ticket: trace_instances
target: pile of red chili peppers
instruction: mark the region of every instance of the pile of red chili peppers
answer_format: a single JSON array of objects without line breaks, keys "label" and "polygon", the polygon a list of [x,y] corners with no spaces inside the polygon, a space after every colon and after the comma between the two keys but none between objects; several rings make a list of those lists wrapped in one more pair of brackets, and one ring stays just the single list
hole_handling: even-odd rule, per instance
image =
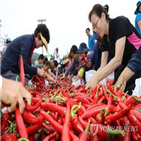
[{"label": "pile of red chili peppers", "polygon": [[[114,141],[127,141],[134,140],[138,141],[141,140],[141,98],[134,96],[130,96],[119,89],[116,93],[113,89],[113,86],[107,82],[106,86],[101,84],[97,85],[94,89],[90,89],[86,90],[84,85],[80,85],[76,87],[71,84],[73,83],[66,78],[62,80],[58,77],[57,83],[50,83],[48,87],[45,87],[45,80],[36,75],[32,79],[33,89],[27,88],[27,89],[32,95],[32,103],[30,106],[25,100],[25,110],[22,115],[18,107],[14,113],[10,113],[6,112],[1,116],[1,135],[0,137],[1,141],[18,141],[26,140],[35,141],[39,140],[44,141],[84,141],[103,141],[107,140]],[[4,106],[2,103],[2,109]],[[25,138],[27,139],[20,139]]]}]

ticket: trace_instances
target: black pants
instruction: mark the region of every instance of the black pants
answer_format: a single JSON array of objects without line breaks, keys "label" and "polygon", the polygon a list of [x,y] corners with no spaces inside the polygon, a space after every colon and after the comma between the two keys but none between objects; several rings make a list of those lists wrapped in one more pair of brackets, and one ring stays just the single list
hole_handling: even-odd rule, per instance
[{"label": "black pants", "polygon": [[[134,74],[127,82],[124,92],[127,92],[128,90],[128,94],[131,95],[132,95],[132,91],[134,90],[135,86],[135,81],[136,79],[141,77],[141,73],[137,73],[139,74]],[[119,67],[116,71],[115,69],[115,74],[114,85],[118,79],[118,78],[124,69],[126,67],[121,66],[123,67]]]}]

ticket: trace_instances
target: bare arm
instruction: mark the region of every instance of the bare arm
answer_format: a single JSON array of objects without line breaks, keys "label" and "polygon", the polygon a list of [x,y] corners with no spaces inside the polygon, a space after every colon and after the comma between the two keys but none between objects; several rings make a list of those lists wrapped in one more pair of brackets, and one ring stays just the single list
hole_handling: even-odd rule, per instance
[{"label": "bare arm", "polygon": [[140,19],[137,23],[139,27],[141,33],[141,21]]},{"label": "bare arm", "polygon": [[122,88],[123,92],[126,86],[127,81],[134,75],[134,73],[130,68],[126,67],[121,74],[118,79],[116,83],[117,84],[115,88],[115,90]]},{"label": "bare arm", "polygon": [[105,65],[102,61],[101,68],[101,69],[98,70],[96,74],[92,77],[86,85],[87,86],[86,88],[90,87],[94,87],[103,79],[114,71],[117,67],[121,65],[123,57],[124,49],[125,47],[126,37],[123,37],[121,38],[116,41],[115,54],[114,58],[104,67],[102,69],[102,66]]}]

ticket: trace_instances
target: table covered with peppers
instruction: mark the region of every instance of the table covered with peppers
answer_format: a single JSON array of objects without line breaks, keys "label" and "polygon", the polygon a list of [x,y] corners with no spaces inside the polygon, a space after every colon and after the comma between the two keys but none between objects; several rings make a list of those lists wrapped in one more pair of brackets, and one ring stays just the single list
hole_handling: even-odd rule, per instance
[{"label": "table covered with peppers", "polygon": [[[0,137],[1,141],[20,141],[24,140],[37,141],[70,141],[68,140],[77,141],[103,141],[107,140],[120,141],[137,141],[141,140],[141,97],[131,96],[124,92],[120,90],[116,92],[114,91],[113,86],[111,82],[107,81],[106,86],[101,84],[97,85],[94,89],[90,89],[86,90],[84,85],[73,86],[71,81],[67,77],[62,80],[58,76],[57,83],[50,83],[49,86],[45,87],[45,79],[41,78],[38,76],[34,76],[32,79],[32,87],[26,89],[31,93],[32,97],[32,104],[29,106],[25,100],[25,109],[23,114],[21,114],[18,105],[14,113],[9,113],[6,111],[2,114],[1,119],[1,135]],[[5,105],[1,104],[2,109]]]}]

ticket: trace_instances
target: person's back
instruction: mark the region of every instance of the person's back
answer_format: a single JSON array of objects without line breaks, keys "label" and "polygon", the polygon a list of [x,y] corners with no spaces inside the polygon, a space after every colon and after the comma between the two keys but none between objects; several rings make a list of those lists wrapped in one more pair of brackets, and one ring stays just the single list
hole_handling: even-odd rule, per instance
[{"label": "person's back", "polygon": [[[18,64],[17,66],[19,59],[21,50],[23,49],[21,47],[24,41],[26,46],[27,45],[33,46],[34,36],[33,34],[31,35],[24,35],[17,38],[12,41],[9,45],[6,52],[5,53],[2,59],[1,65],[2,65],[1,71],[2,75],[3,73],[10,70],[11,71],[19,74],[20,73],[18,68]],[[28,56],[30,55],[31,49],[30,47],[29,50],[24,50],[24,53]],[[28,62],[28,60],[23,60],[26,61]],[[9,65],[10,64],[12,65]]]}]

